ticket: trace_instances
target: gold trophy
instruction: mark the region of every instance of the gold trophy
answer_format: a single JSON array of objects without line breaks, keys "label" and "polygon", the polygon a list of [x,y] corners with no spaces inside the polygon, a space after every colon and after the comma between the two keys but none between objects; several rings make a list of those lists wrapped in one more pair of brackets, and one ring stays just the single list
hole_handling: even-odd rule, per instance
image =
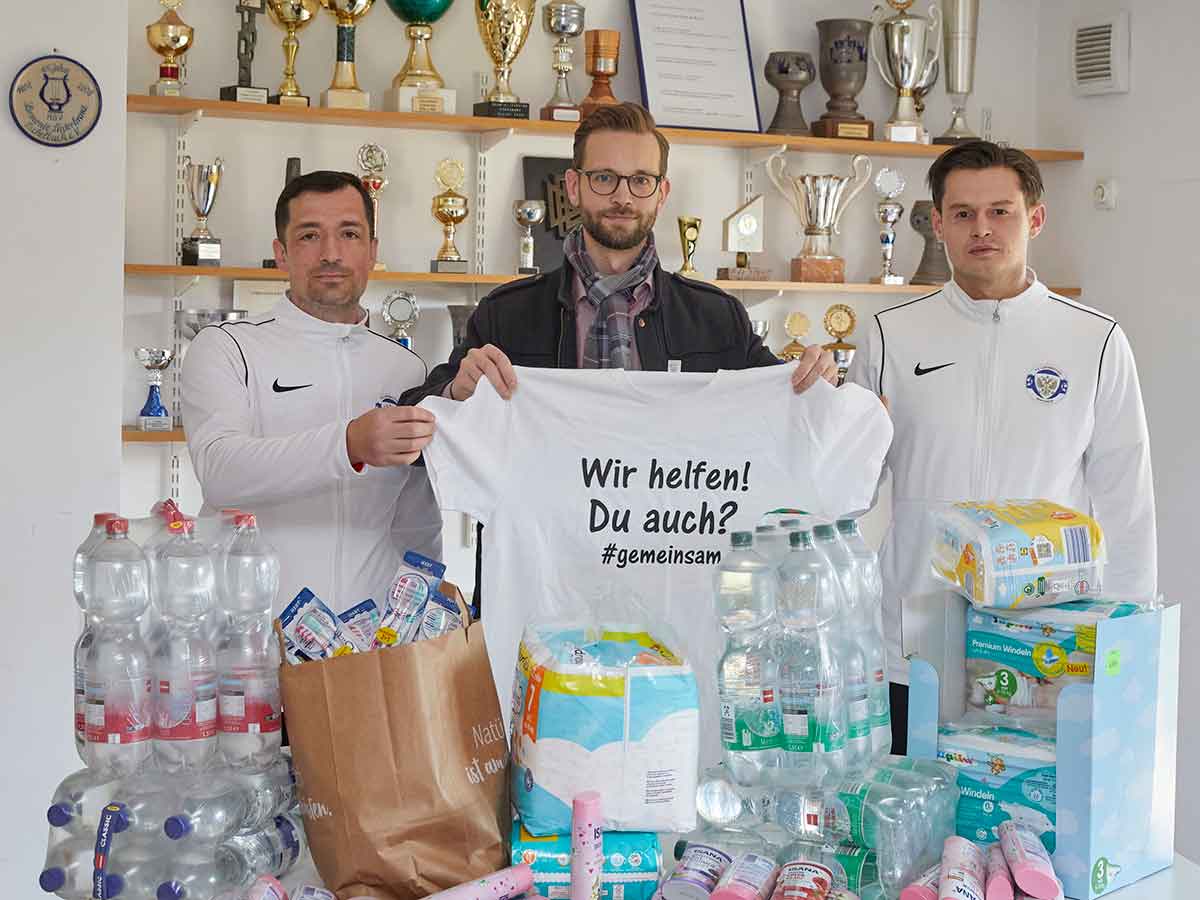
[{"label": "gold trophy", "polygon": [[319,0],[268,0],[268,12],[271,19],[286,32],[282,45],[285,61],[279,93],[269,97],[269,103],[284,106],[310,106],[310,98],[302,94],[295,76],[295,63],[300,44],[296,34],[311,23],[320,9]]},{"label": "gold trophy", "polygon": [[535,0],[473,0],[478,30],[485,46],[494,63],[494,86],[482,102],[474,104],[474,116],[529,119],[529,105],[512,92],[510,81],[513,65],[525,43],[535,19]]},{"label": "gold trophy", "polygon": [[[376,239],[379,232],[379,198],[389,181],[383,174],[389,163],[387,151],[377,144],[369,143],[361,146],[358,151],[357,160],[359,167],[365,173],[359,178],[371,197]],[[386,270],[387,265],[378,259],[374,266],[374,270],[379,271]]]},{"label": "gold trophy", "polygon": [[593,77],[592,89],[581,104],[581,114],[584,119],[599,105],[614,105],[620,102],[611,91],[610,79],[618,73],[620,41],[620,32],[615,30],[595,29],[584,32],[587,73]]},{"label": "gold trophy", "polygon": [[842,385],[856,350],[856,345],[846,342],[846,338],[854,331],[856,324],[856,316],[852,308],[844,304],[834,304],[826,311],[823,322],[825,329],[836,340],[823,345],[823,349],[831,351],[838,368],[838,385]]},{"label": "gold trophy", "polygon": [[431,261],[430,268],[431,273],[448,273],[467,274],[468,262],[459,251],[454,242],[455,228],[468,216],[468,202],[466,197],[457,192],[465,180],[465,170],[463,164],[457,160],[445,159],[438,164],[435,177],[438,184],[443,190],[433,198],[431,209],[433,217],[442,225],[444,234],[443,244],[435,259]]},{"label": "gold trophy", "polygon": [[322,106],[329,108],[370,109],[370,95],[358,86],[355,64],[355,39],[357,23],[372,9],[375,0],[320,0],[321,5],[337,18],[337,57],[333,79],[329,88],[322,93]]},{"label": "gold trophy", "polygon": [[804,313],[794,312],[787,315],[785,322],[785,331],[793,339],[776,355],[781,359],[787,361],[799,360],[807,347],[800,340],[807,335],[810,327],[810,321]]},{"label": "gold trophy", "polygon": [[159,79],[148,88],[151,96],[180,96],[182,92],[181,71],[183,63],[179,58],[193,46],[194,29],[181,19],[176,11],[183,0],[159,0],[166,11],[158,20],[146,27],[147,42],[153,51],[163,57],[159,65]]},{"label": "gold trophy", "polygon": [[447,12],[454,0],[388,0],[387,5],[398,18],[407,23],[406,31],[410,44],[406,61],[391,83],[391,87],[384,95],[384,109],[388,111],[445,114],[453,115],[456,111],[456,91],[447,88],[431,57],[430,44],[434,34],[433,24]]},{"label": "gold trophy", "polygon": [[683,253],[683,267],[676,273],[694,278],[700,278],[700,274],[693,265],[693,258],[697,244],[702,220],[696,217],[680,216],[678,220],[678,224]]}]

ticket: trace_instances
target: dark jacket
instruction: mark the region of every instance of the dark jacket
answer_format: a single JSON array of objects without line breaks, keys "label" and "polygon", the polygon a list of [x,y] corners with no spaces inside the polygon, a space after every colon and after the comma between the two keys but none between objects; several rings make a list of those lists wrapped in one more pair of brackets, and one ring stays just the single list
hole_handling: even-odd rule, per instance
[{"label": "dark jacket", "polygon": [[[670,360],[680,360],[682,371],[711,372],[721,369],[737,370],[780,363],[751,330],[748,315],[739,301],[714,286],[664,272],[660,266],[654,270],[654,298],[634,323],[634,333],[643,370],[666,371]],[[514,365],[541,368],[577,368],[576,324],[574,302],[563,302],[570,297],[572,270],[566,266],[543,274],[502,285],[483,299],[468,321],[464,343],[454,348],[448,362],[431,370],[424,384],[402,394],[402,405],[415,405],[428,395],[440,395],[457,374],[461,361],[469,350],[491,343],[503,351]]]},{"label": "dark jacket", "polygon": [[[680,360],[682,371],[707,372],[743,369],[776,364],[780,362],[751,330],[749,317],[739,301],[712,285],[667,273],[659,266],[654,270],[654,297],[634,323],[634,333],[643,370],[666,371],[670,360]],[[431,370],[424,384],[402,394],[401,405],[415,405],[429,395],[440,395],[456,376],[467,351],[492,343],[505,353],[514,365],[541,368],[577,368],[575,305],[571,297],[572,270],[565,266],[540,275],[506,284],[487,294],[468,321],[464,342],[453,349],[449,361]],[[481,563],[482,527],[477,525],[475,615],[481,611]]]}]

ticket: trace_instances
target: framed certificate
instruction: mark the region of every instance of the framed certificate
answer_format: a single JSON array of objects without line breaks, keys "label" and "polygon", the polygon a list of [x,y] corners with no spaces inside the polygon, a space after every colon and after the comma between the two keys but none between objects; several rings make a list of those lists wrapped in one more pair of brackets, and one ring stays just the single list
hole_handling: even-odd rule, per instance
[{"label": "framed certificate", "polygon": [[743,0],[630,0],[642,87],[643,103],[661,127],[756,132],[762,131]]}]

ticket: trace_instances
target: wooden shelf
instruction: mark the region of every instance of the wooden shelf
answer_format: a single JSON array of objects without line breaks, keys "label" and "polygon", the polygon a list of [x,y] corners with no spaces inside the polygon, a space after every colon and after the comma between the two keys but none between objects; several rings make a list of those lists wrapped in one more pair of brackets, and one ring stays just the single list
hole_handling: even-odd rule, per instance
[{"label": "wooden shelf", "polygon": [[[872,283],[814,283],[779,281],[737,281],[715,280],[710,283],[730,293],[747,292],[780,292],[835,294],[840,293],[855,294],[906,295],[919,296],[932,293],[940,289],[935,285],[883,285]],[[1082,295],[1081,287],[1050,287],[1051,292],[1068,297],[1078,297]]]},{"label": "wooden shelf", "polygon": [[[164,97],[130,94],[127,98],[127,111],[132,113],[185,116],[197,113],[215,118],[366,127],[379,127],[476,134],[512,131],[522,134],[569,137],[575,132],[576,123],[452,115],[280,106],[184,97]],[[672,143],[731,148],[768,148],[786,145],[789,149],[814,153],[854,154],[861,153],[878,156],[935,158],[945,150],[944,146],[907,143],[774,135],[753,133],[664,128],[663,133]],[[1039,162],[1078,161],[1084,159],[1084,152],[1073,150],[1029,149],[1026,153]]]},{"label": "wooden shelf", "polygon": [[[229,267],[141,264],[125,263],[124,270],[127,277],[207,277],[231,280],[276,281],[288,281],[287,274],[279,269],[255,267]],[[525,276],[507,275],[377,271],[369,274],[370,281],[384,282],[497,285]]]},{"label": "wooden shelf", "polygon": [[166,431],[143,431],[134,426],[122,426],[122,443],[186,443],[185,431],[181,428]]}]

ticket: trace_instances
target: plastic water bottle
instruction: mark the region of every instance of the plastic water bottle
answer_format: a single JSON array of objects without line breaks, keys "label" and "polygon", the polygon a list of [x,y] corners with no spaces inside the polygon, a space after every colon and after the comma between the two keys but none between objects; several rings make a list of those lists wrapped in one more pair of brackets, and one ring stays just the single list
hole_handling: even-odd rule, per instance
[{"label": "plastic water bottle", "polygon": [[44,865],[38,880],[43,891],[56,894],[64,900],[84,900],[91,897],[93,888],[92,881],[95,853],[95,837],[80,836],[53,843],[48,850]]},{"label": "plastic water bottle", "polygon": [[107,897],[134,900],[150,900],[155,897],[157,887],[165,877],[168,855],[161,835],[131,837],[118,840],[114,845],[114,850],[107,860],[104,883]]},{"label": "plastic water bottle", "polygon": [[814,544],[829,560],[839,585],[839,614],[833,625],[834,638],[845,689],[847,720],[846,770],[851,772],[860,771],[870,763],[872,753],[867,660],[855,630],[856,624],[855,613],[858,591],[853,559],[845,546],[838,539],[836,529],[831,525],[818,525],[813,528]]},{"label": "plastic water bottle", "polygon": [[732,552],[726,554],[715,576],[715,590],[718,620],[726,636],[726,645],[718,666],[718,685],[721,737],[725,762],[735,779],[742,784],[757,783],[778,769],[782,726],[777,695],[778,668],[772,645],[778,577],[773,566],[752,550],[753,536],[748,532],[735,532],[732,536]]},{"label": "plastic water bottle", "polygon": [[298,799],[297,781],[290,757],[280,755],[270,764],[254,768],[237,769],[231,776],[250,790],[253,803],[247,814],[247,822],[269,823],[275,817],[293,809]]},{"label": "plastic water bottle", "polygon": [[165,867],[167,874],[158,886],[154,895],[157,900],[207,900],[238,887],[223,880],[215,864],[212,847],[199,847],[184,851],[173,857]]},{"label": "plastic water bottle", "polygon": [[739,785],[733,778],[727,767],[721,764],[702,772],[697,783],[696,801],[697,813],[706,824],[718,829],[753,829],[770,820],[770,808],[774,800],[774,787],[765,784],[753,785]]},{"label": "plastic water bottle", "polygon": [[249,886],[258,875],[268,874],[279,878],[290,871],[303,852],[305,838],[303,826],[297,816],[284,815],[277,817],[269,827],[255,834],[233,837],[218,847],[216,854],[216,866],[220,879],[239,886]]},{"label": "plastic water bottle", "polygon": [[161,595],[161,580],[159,576],[159,557],[163,546],[172,539],[171,526],[175,521],[184,521],[187,517],[183,515],[173,501],[169,500],[155,506],[161,525],[152,532],[143,547],[149,568],[150,578],[150,606],[142,624],[142,632],[149,650],[152,656],[157,652],[167,633],[167,624],[163,615],[163,599]]},{"label": "plastic water bottle", "polygon": [[179,518],[168,527],[172,537],[160,548],[157,567],[158,593],[167,631],[153,658],[155,680],[155,750],[160,768],[167,772],[203,769],[213,762],[218,752],[217,723],[217,681],[215,651],[205,631],[204,617],[213,607],[214,570],[208,548],[193,537],[194,522]]},{"label": "plastic water bottle", "polygon": [[85,659],[85,757],[89,768],[122,776],[138,772],[152,755],[152,714],[150,661],[138,622],[148,606],[148,573],[146,560],[140,548],[127,538],[128,521],[117,517],[106,524],[106,539],[93,550],[86,568],[91,588],[89,612],[93,619],[94,637]]},{"label": "plastic water bottle", "polygon": [[104,806],[111,802],[119,782],[109,773],[85,768],[66,776],[56,789],[47,812],[47,820],[52,827],[64,829],[75,835],[94,835],[100,813]]},{"label": "plastic water bottle", "polygon": [[73,592],[77,603],[83,612],[83,623],[80,635],[75,644],[73,655],[74,675],[73,702],[75,743],[80,758],[84,760],[85,730],[85,695],[84,666],[86,655],[94,637],[91,621],[87,613],[89,588],[87,581],[87,562],[92,552],[106,537],[105,526],[110,519],[117,518],[117,513],[103,512],[94,514],[92,528],[75,553],[73,563]]},{"label": "plastic water bottle", "polygon": [[127,837],[163,838],[164,821],[180,808],[178,777],[155,772],[141,774],[124,780],[117,785],[113,793],[113,802],[121,804],[122,809],[115,822],[114,829],[116,833],[124,836],[121,840],[122,845]]},{"label": "plastic water bottle", "polygon": [[786,556],[788,552],[788,536],[786,532],[772,524],[761,524],[755,527],[753,547],[757,553],[773,565],[778,566]]},{"label": "plastic water bottle", "polygon": [[255,766],[269,763],[279,755],[282,720],[278,668],[280,663],[278,647],[271,625],[271,616],[279,581],[278,555],[258,530],[255,517],[245,513],[238,517],[237,531],[227,544],[220,562],[220,595],[227,622],[217,644],[220,717],[220,748],[226,762],[232,766]]},{"label": "plastic water bottle", "polygon": [[779,697],[783,726],[780,776],[817,784],[829,774],[840,775],[846,768],[847,720],[844,684],[831,628],[838,614],[838,593],[836,578],[827,559],[816,550],[810,532],[797,530],[789,535],[790,552],[779,568],[780,582],[777,605],[780,634],[777,644],[779,663]]},{"label": "plastic water bottle", "polygon": [[862,538],[856,519],[841,519],[837,523],[839,535],[853,561],[859,591],[858,600],[854,610],[855,632],[865,657],[868,675],[868,702],[871,725],[872,756],[877,760],[891,753],[892,740],[889,687],[886,672],[886,654],[882,625],[882,578],[877,554]]},{"label": "plastic water bottle", "polygon": [[236,777],[210,774],[191,776],[180,789],[180,811],[168,817],[164,824],[164,832],[174,841],[186,841],[188,845],[218,843],[236,834],[260,830],[286,809],[293,794],[277,781],[264,784],[249,783]]}]

